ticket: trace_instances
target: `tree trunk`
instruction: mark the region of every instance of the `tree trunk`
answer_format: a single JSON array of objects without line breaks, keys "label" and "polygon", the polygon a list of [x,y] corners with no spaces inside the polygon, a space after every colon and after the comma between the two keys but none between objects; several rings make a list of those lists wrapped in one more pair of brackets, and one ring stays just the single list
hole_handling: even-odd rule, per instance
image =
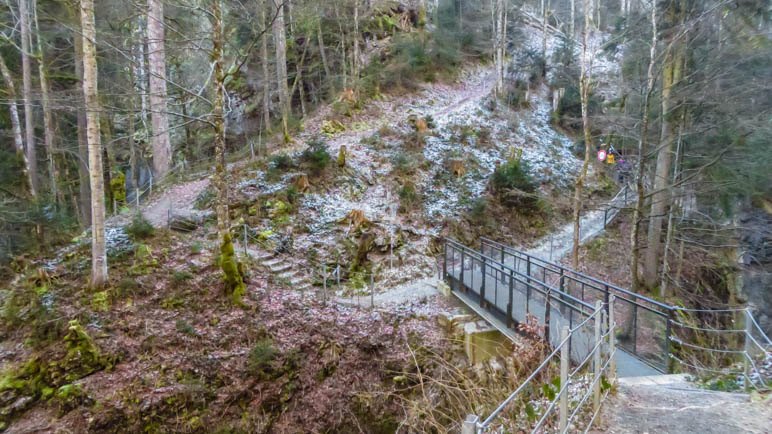
[{"label": "tree trunk", "polygon": [[25,132],[26,152],[30,175],[31,183],[30,187],[32,195],[36,196],[39,189],[38,181],[37,160],[35,139],[34,132],[34,117],[32,105],[32,83],[30,53],[30,43],[31,39],[30,19],[28,7],[28,0],[19,0],[19,19],[21,39],[22,71],[22,94],[25,116]]},{"label": "tree trunk", "polygon": [[102,158],[102,147],[100,139],[100,115],[99,110],[96,53],[96,37],[93,0],[80,0],[81,15],[83,58],[83,88],[86,105],[87,137],[89,160],[89,171],[91,192],[92,238],[92,286],[98,288],[105,286],[108,276],[105,237],[105,211]]},{"label": "tree trunk", "polygon": [[580,94],[585,151],[583,163],[575,184],[573,218],[573,235],[572,258],[572,266],[574,269],[578,268],[579,259],[580,235],[580,218],[582,203],[582,195],[584,183],[586,178],[592,149],[591,135],[588,110],[589,98],[590,77],[589,76],[590,68],[588,56],[588,34],[590,27],[591,18],[590,17],[589,0],[584,0],[585,18],[585,28],[583,34],[583,42],[581,66],[580,87]]},{"label": "tree trunk", "polygon": [[652,5],[651,17],[652,33],[652,38],[649,63],[647,75],[647,87],[644,96],[642,117],[641,124],[641,134],[638,146],[638,156],[636,182],[637,199],[633,214],[633,219],[630,239],[631,247],[631,255],[630,264],[632,288],[634,292],[640,291],[641,284],[639,274],[639,258],[640,254],[639,241],[639,231],[643,213],[645,192],[643,179],[644,173],[644,160],[648,145],[649,112],[651,95],[654,88],[655,78],[654,67],[656,59],[657,28],[656,13],[656,6]]},{"label": "tree trunk", "polygon": [[35,198],[35,191],[31,188],[32,184],[31,174],[28,161],[25,152],[21,126],[16,99],[16,92],[14,83],[10,72],[2,56],[0,56],[0,71],[6,86],[8,98],[8,103],[14,140],[14,147],[17,153],[22,157],[24,166],[23,167],[24,176],[28,182],[31,196]]},{"label": "tree trunk", "polygon": [[41,36],[39,29],[37,13],[37,5],[35,0],[33,0],[33,18],[35,30],[38,71],[39,75],[39,83],[41,91],[41,102],[43,113],[45,145],[48,159],[48,167],[50,182],[50,190],[54,201],[59,204],[64,203],[58,188],[58,172],[55,161],[55,148],[54,139],[55,135],[54,128],[54,122],[52,112],[50,105],[48,78],[44,60]]},{"label": "tree trunk", "polygon": [[331,76],[330,68],[328,62],[325,50],[325,47],[323,39],[323,34],[321,24],[321,16],[317,26],[317,37],[320,51],[320,55],[325,73],[325,77],[329,79]]},{"label": "tree trunk", "polygon": [[575,36],[575,12],[576,10],[575,5],[575,1],[577,0],[570,0],[570,16],[569,33],[569,37],[572,38]]},{"label": "tree trunk", "polygon": [[[683,51],[671,41],[664,59],[662,93],[661,101],[662,115],[660,146],[657,157],[653,189],[651,196],[651,206],[647,240],[647,248],[645,253],[643,274],[645,284],[650,287],[657,285],[659,276],[658,267],[662,245],[662,228],[665,218],[670,196],[670,181],[676,125],[672,112],[673,102],[672,90],[680,81],[683,70]],[[667,12],[673,23],[677,20],[676,16],[679,12],[671,5]]]},{"label": "tree trunk", "polygon": [[354,0],[354,33],[352,39],[352,75],[355,82],[358,80],[360,72],[360,56],[361,58],[359,43],[359,0]]},{"label": "tree trunk", "polygon": [[491,13],[493,33],[493,49],[495,73],[495,85],[494,87],[495,94],[498,98],[503,94],[504,86],[504,73],[505,69],[504,65],[505,49],[505,28],[506,24],[504,0],[496,0],[491,2]]},{"label": "tree trunk", "polygon": [[149,85],[152,132],[153,164],[155,175],[159,181],[166,176],[170,168],[172,154],[169,133],[169,126],[167,110],[167,98],[164,18],[163,0],[148,0],[147,32],[148,42]]},{"label": "tree trunk", "polygon": [[290,103],[287,73],[286,54],[286,42],[284,18],[284,13],[281,0],[273,0],[275,6],[277,10],[275,19],[273,23],[273,31],[276,53],[276,63],[277,83],[279,92],[280,110],[281,110],[283,139],[286,144],[290,141],[288,125],[290,113]]},{"label": "tree trunk", "polygon": [[[89,157],[87,135],[87,126],[86,113],[82,106],[79,105],[77,112],[78,163],[79,185],[79,201],[80,219],[82,227],[87,227],[91,225],[91,194],[89,172]],[[73,36],[75,51],[75,69],[76,75],[82,86],[84,78],[83,63],[83,40],[79,32]]]},{"label": "tree trunk", "polygon": [[225,155],[225,148],[224,91],[225,73],[223,63],[223,50],[224,42],[222,16],[219,0],[213,0],[212,5],[212,25],[213,39],[212,58],[214,62],[214,95],[212,119],[214,130],[215,160],[215,173],[213,179],[213,183],[217,191],[216,210],[218,235],[220,240],[229,233],[228,190],[227,171]]},{"label": "tree trunk", "polygon": [[[662,268],[660,283],[660,296],[664,298],[668,296],[668,277],[670,270],[669,254],[671,242],[673,237],[674,230],[673,214],[674,216],[674,207],[670,206],[668,209],[667,228],[666,237],[663,253]],[[679,177],[679,157],[681,153],[682,139],[683,119],[679,129],[675,158],[675,162],[672,177],[672,184],[674,185],[677,181]]]},{"label": "tree trunk", "polygon": [[[268,60],[268,33],[264,33],[261,37],[261,53],[263,92],[263,118],[266,131],[271,129],[270,109],[271,97],[270,92],[271,92],[269,67]],[[266,11],[267,5],[264,0],[263,2],[261,10],[261,20],[264,26],[267,25]]]}]

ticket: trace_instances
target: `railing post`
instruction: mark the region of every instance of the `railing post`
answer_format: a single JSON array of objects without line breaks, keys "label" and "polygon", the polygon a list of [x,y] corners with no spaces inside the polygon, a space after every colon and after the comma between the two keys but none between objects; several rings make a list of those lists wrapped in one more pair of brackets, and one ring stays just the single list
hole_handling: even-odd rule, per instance
[{"label": "railing post", "polygon": [[609,304],[610,298],[610,290],[608,284],[604,284],[604,302],[606,307],[606,311],[608,315],[608,313],[610,308],[610,302]]},{"label": "railing post", "polygon": [[460,289],[464,292],[466,292],[466,286],[464,278],[464,268],[465,264],[464,259],[464,250],[465,249],[461,248],[461,254],[460,275]]},{"label": "railing post", "polygon": [[[667,314],[666,321],[665,340],[666,338],[665,347],[665,368],[667,374],[672,372],[671,366],[670,359],[672,340],[672,332],[671,325],[672,319],[673,309],[668,309]],[[635,327],[637,328],[637,317],[636,319]],[[637,332],[636,335],[637,338]]]},{"label": "railing post", "polygon": [[606,229],[607,225],[608,207],[604,209],[604,222],[603,226],[604,230]]},{"label": "railing post", "polygon": [[[526,253],[526,258],[527,262],[526,267],[526,275],[530,278],[531,276],[531,266],[530,255],[527,255]],[[529,281],[530,284],[530,279]]]},{"label": "railing post", "polygon": [[514,278],[514,274],[510,269],[509,278],[509,289],[508,287],[509,294],[507,308],[507,322],[508,326],[512,326],[514,322],[512,313],[513,307],[513,296]]},{"label": "railing post", "polygon": [[443,280],[447,278],[447,239],[443,244],[443,268],[442,270],[443,274],[441,280]]},{"label": "railing post", "polygon": [[597,347],[593,356],[594,381],[593,392],[593,406],[595,412],[599,411],[600,403],[600,389],[601,383],[599,379],[601,366],[601,347],[598,345],[601,339],[601,328],[604,313],[602,309],[602,303],[599,299],[596,303],[596,315],[600,309],[599,316],[595,317],[594,337],[595,336],[594,342]]},{"label": "railing post", "polygon": [[481,256],[481,276],[480,299],[480,306],[485,308],[486,302],[485,298],[486,274],[486,269],[485,256]]},{"label": "railing post", "polygon": [[549,334],[550,328],[550,305],[551,291],[547,288],[545,299],[545,333],[544,338],[549,344],[550,340],[550,336]]},{"label": "railing post", "polygon": [[[632,341],[633,354],[637,354],[637,311],[638,305],[633,302],[632,304],[633,306],[632,331],[633,337],[632,336],[633,343]],[[665,337],[669,340],[669,336]],[[667,330],[666,333],[667,335]]]},{"label": "railing post", "polygon": [[477,428],[478,420],[479,422],[479,417],[473,414],[468,414],[463,422],[462,427],[461,434],[475,434],[478,432]]},{"label": "railing post", "polygon": [[749,358],[751,357],[749,352],[750,344],[750,340],[749,339],[751,331],[751,313],[747,307],[744,311],[745,332],[744,341],[743,367],[744,377],[744,388],[746,392],[750,392],[750,369]]},{"label": "railing post", "polygon": [[560,388],[562,391],[559,402],[559,432],[561,433],[565,432],[567,427],[568,405],[568,389],[567,385],[569,380],[568,376],[570,352],[568,343],[566,341],[569,335],[569,326],[563,326],[561,330],[561,337],[560,342],[564,344],[561,348],[560,367]]},{"label": "railing post", "polygon": [[616,359],[615,355],[616,345],[616,336],[615,315],[614,310],[615,296],[611,295],[609,299],[608,312],[609,334],[609,354],[610,360],[609,364],[610,368],[610,378],[615,379],[617,375],[616,370]]}]

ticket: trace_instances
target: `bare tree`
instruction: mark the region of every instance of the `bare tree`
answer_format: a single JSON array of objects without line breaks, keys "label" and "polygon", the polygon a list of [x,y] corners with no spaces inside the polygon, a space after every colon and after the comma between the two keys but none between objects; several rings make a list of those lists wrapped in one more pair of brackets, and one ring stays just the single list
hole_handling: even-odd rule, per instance
[{"label": "bare tree", "polygon": [[[261,36],[261,55],[263,90],[263,97],[262,101],[263,105],[263,118],[265,126],[264,129],[270,129],[271,83],[269,71],[268,44],[268,35],[264,32]],[[267,3],[263,0],[261,10],[261,22],[263,26],[267,26],[266,9],[268,8]],[[320,48],[322,47],[321,36],[320,38]],[[322,49],[322,55],[324,60],[324,53]],[[319,31],[321,32],[321,27],[319,27]]]},{"label": "bare tree", "polygon": [[640,255],[639,238],[640,226],[644,209],[645,190],[644,181],[644,159],[648,144],[649,112],[652,94],[654,90],[655,80],[655,66],[658,34],[657,23],[656,5],[652,0],[651,12],[652,37],[649,62],[647,73],[647,83],[644,95],[641,124],[641,132],[637,150],[638,156],[636,175],[636,189],[637,197],[633,214],[633,221],[630,238],[631,244],[631,251],[630,266],[632,287],[633,291],[639,291],[641,286],[639,274],[639,259]]},{"label": "bare tree", "polygon": [[150,100],[152,131],[153,165],[156,177],[162,178],[169,172],[172,157],[167,109],[166,63],[163,0],[148,0],[147,23],[148,53]]},{"label": "bare tree", "polygon": [[[0,71],[6,86],[6,90],[8,97],[8,103],[14,139],[14,147],[17,153],[22,157],[24,165],[23,168],[24,174],[27,179],[30,186],[32,185],[31,173],[29,169],[29,164],[24,149],[24,145],[21,126],[16,99],[17,97],[14,83],[10,72],[3,57],[0,55]],[[35,194],[34,189],[30,188],[30,193],[34,198]]]},{"label": "bare tree", "polygon": [[[83,227],[87,227],[91,225],[91,195],[89,171],[89,156],[87,134],[87,125],[86,114],[84,110],[78,109],[77,116],[78,167],[79,181],[79,201],[80,222]],[[83,40],[80,33],[75,33],[73,38],[75,51],[75,70],[76,76],[82,87],[82,83],[84,78],[83,63]]]},{"label": "bare tree", "polygon": [[54,121],[50,102],[48,76],[44,59],[41,38],[41,34],[39,30],[37,7],[37,2],[33,0],[32,8],[36,45],[36,52],[39,80],[39,84],[41,92],[41,104],[43,113],[44,135],[44,140],[48,161],[48,167],[50,183],[50,191],[53,199],[58,203],[62,202],[58,188],[58,173],[55,162],[55,142]]},{"label": "bare tree", "polygon": [[582,195],[584,183],[586,179],[592,148],[592,142],[588,111],[589,107],[590,75],[590,68],[588,56],[588,34],[591,30],[591,17],[590,0],[584,0],[584,10],[585,24],[583,32],[583,40],[581,64],[580,89],[581,108],[585,150],[583,163],[575,183],[573,219],[572,268],[578,268],[579,258],[580,234],[580,216],[582,205]]},{"label": "bare tree", "polygon": [[96,57],[96,36],[93,0],[80,0],[83,53],[83,89],[86,106],[87,137],[89,160],[89,169],[91,193],[92,239],[92,286],[101,288],[106,283],[108,275],[105,239],[105,210],[102,147],[100,135],[100,110],[98,98],[98,79]]},{"label": "bare tree", "polygon": [[[651,206],[647,242],[647,248],[645,253],[643,275],[645,284],[651,287],[655,286],[659,281],[658,265],[662,248],[662,228],[666,218],[666,213],[670,196],[671,167],[673,159],[673,150],[676,134],[676,122],[672,113],[674,109],[673,92],[674,87],[680,82],[684,66],[683,44],[675,43],[675,31],[670,31],[666,42],[667,46],[664,59],[661,100],[662,114],[660,141],[657,157],[653,189],[651,196]],[[674,1],[669,3],[664,13],[667,21],[671,26],[682,19],[682,12]]]},{"label": "bare tree", "polygon": [[285,143],[289,142],[290,138],[288,125],[290,113],[290,103],[286,57],[286,39],[284,18],[283,3],[279,0],[272,0],[276,9],[276,15],[273,21],[273,33],[275,45],[276,57],[276,69],[277,81],[282,122],[282,127],[283,139]]},{"label": "bare tree", "polygon": [[26,152],[31,182],[30,188],[33,196],[37,195],[38,185],[37,158],[34,131],[34,117],[32,105],[32,76],[30,59],[31,55],[30,49],[31,37],[30,20],[28,0],[19,0],[19,20],[21,40],[22,76],[22,94],[25,116],[25,130]]}]

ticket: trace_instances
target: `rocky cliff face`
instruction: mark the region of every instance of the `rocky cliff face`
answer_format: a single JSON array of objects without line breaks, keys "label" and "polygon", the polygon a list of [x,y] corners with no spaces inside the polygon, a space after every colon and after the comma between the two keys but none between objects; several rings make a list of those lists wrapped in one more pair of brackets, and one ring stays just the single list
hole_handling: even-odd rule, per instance
[{"label": "rocky cliff face", "polygon": [[741,266],[739,287],[742,295],[753,309],[754,315],[762,328],[768,335],[772,335],[772,215],[760,209],[755,209],[739,215],[738,224],[741,229],[739,242],[740,246],[739,262]]}]

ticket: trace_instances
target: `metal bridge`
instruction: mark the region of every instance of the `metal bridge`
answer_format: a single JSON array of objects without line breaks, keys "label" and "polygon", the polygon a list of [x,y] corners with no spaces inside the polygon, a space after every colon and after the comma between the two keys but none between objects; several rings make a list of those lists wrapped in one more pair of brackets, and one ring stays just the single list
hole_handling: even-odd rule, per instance
[{"label": "metal bridge", "polygon": [[[554,346],[560,342],[560,330],[563,325],[572,329],[594,312],[597,301],[601,301],[608,317],[609,297],[614,296],[613,310],[616,326],[618,376],[622,377],[655,375],[674,371],[675,364],[682,363],[681,370],[690,370],[688,365],[673,354],[673,346],[693,346],[679,337],[674,331],[688,326],[679,321],[678,313],[687,309],[664,303],[491,240],[482,237],[478,251],[450,239],[445,239],[443,273],[454,294],[466,304],[474,307],[477,313],[494,322],[493,326],[511,334],[513,325],[521,323],[538,323],[544,330],[544,338]],[[747,376],[755,368],[753,354],[769,355],[770,341],[758,328],[749,312],[745,312],[746,330],[738,330],[745,333],[745,349],[735,352],[750,366],[743,375]],[[568,339],[572,362],[579,362],[593,349],[592,333],[579,331]]]},{"label": "metal bridge", "polygon": [[[560,341],[560,331],[563,325],[573,328],[594,313],[596,300],[604,302],[607,310],[610,295],[615,295],[614,310],[621,336],[618,337],[617,368],[620,376],[647,376],[667,372],[668,306],[658,302],[543,260],[487,239],[482,239],[480,250],[472,249],[448,238],[445,243],[443,270],[445,278],[456,296],[499,329],[504,325],[508,330],[499,330],[510,335],[515,324],[535,322],[544,329],[544,337],[555,347]],[[580,330],[570,336],[568,345],[572,361],[577,363],[585,359],[595,345],[592,330]],[[654,332],[639,333],[640,327],[650,327]]]},{"label": "metal bridge", "polygon": [[[443,256],[443,274],[453,294],[505,335],[512,338],[515,324],[525,324],[544,331],[540,334],[554,349],[519,387],[484,420],[470,414],[462,425],[462,433],[498,432],[507,423],[499,419],[506,414],[518,414],[518,398],[546,375],[553,363],[560,359],[560,385],[557,394],[540,414],[532,432],[538,432],[552,422],[563,434],[591,403],[589,428],[600,412],[600,407],[610,388],[602,392],[604,379],[619,377],[652,376],[672,372],[676,364],[684,371],[717,373],[741,379],[746,388],[767,389],[766,374],[759,366],[772,360],[772,342],[763,332],[747,308],[699,311],[666,304],[483,237],[478,251],[450,239],[445,240]],[[673,348],[710,352],[743,363],[740,370],[720,370],[692,365],[673,354]],[[702,328],[684,323],[680,315],[690,311],[731,314],[744,326],[743,330],[726,330]],[[695,332],[725,336],[728,341],[743,348],[704,347],[681,338]],[[570,384],[587,384],[581,391],[583,397],[577,402],[569,402],[567,395]],[[576,366],[569,371],[569,362]]]}]

